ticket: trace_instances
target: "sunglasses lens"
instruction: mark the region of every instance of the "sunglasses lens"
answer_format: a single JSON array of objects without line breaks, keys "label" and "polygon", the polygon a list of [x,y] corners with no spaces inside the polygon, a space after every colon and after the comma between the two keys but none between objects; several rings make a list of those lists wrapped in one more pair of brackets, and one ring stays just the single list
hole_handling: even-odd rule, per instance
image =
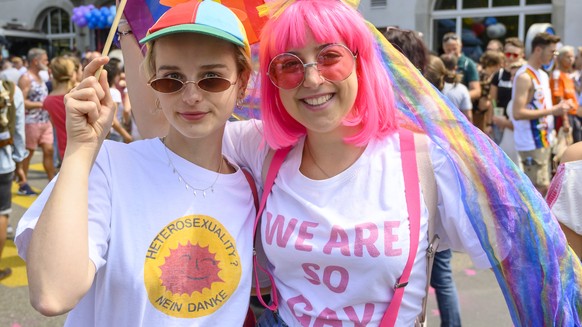
[{"label": "sunglasses lens", "polygon": [[519,55],[516,53],[510,53],[509,52],[505,53],[505,54],[508,59],[511,58],[517,58]]},{"label": "sunglasses lens", "polygon": [[[317,57],[317,69],[320,75],[327,80],[333,82],[342,81],[351,75],[355,62],[354,56],[349,49],[341,45],[331,45],[322,49]],[[288,53],[284,53],[274,57],[270,64],[268,73],[271,80],[274,85],[282,89],[293,89],[297,87],[304,81],[305,73],[305,67],[301,59],[294,55]]]},{"label": "sunglasses lens", "polygon": [[213,77],[211,78],[207,78],[203,79],[198,82],[198,87],[202,89],[203,90],[210,92],[221,92],[226,90],[232,85],[231,82],[223,78]]},{"label": "sunglasses lens", "polygon": [[184,85],[180,80],[169,78],[160,78],[154,80],[150,82],[150,86],[155,90],[161,93],[174,93],[180,90],[181,90]]},{"label": "sunglasses lens", "polygon": [[332,45],[323,49],[319,54],[317,60],[317,66],[320,73],[326,80],[333,81],[342,81],[351,75],[355,62],[354,57],[350,50],[340,45]]},{"label": "sunglasses lens", "polygon": [[283,53],[273,58],[269,66],[269,76],[273,84],[278,87],[284,89],[293,89],[300,85],[304,78],[304,70],[303,63],[299,58],[294,55],[286,53]]}]

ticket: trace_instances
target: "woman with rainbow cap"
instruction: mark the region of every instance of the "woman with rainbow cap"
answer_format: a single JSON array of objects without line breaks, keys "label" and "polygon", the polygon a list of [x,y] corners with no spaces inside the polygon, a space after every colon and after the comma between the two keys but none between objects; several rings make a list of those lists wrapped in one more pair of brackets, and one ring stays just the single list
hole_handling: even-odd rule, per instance
[{"label": "woman with rainbow cap", "polygon": [[[264,195],[268,196],[259,231],[274,281],[270,309],[260,321],[260,326],[413,326],[423,308],[427,282],[427,249],[434,233],[439,236],[441,248],[467,251],[477,266],[493,269],[503,293],[515,326],[579,326],[582,313],[582,265],[568,246],[558,224],[543,199],[526,177],[487,136],[477,130],[396,50],[354,8],[358,1],[318,0],[270,1],[266,7],[270,18],[261,35],[260,62],[262,123],[254,121],[228,124],[223,145],[236,162],[251,168],[257,180],[264,180]],[[275,152],[260,146],[264,139]]]},{"label": "woman with rainbow cap", "polygon": [[69,312],[65,326],[241,326],[247,313],[251,283],[254,198],[250,188],[251,177],[222,154],[222,139],[226,122],[236,104],[244,95],[250,72],[249,47],[239,19],[227,7],[212,1],[191,1],[170,9],[150,28],[147,36],[141,42],[148,45],[144,69],[150,76],[149,84],[158,99],[157,107],[171,125],[165,137],[122,144],[103,140],[110,128],[114,112],[104,71],[98,79],[91,76],[109,59],[97,58],[86,67],[84,81],[66,96],[68,142],[60,174],[44,191],[20,221],[15,239],[20,255],[27,261],[31,303],[44,315],[57,315]]}]

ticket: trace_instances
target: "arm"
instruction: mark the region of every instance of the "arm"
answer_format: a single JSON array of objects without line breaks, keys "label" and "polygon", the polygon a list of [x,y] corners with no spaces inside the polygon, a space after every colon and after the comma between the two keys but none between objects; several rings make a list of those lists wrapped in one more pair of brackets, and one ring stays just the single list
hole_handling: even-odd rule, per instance
[{"label": "arm", "polygon": [[17,86],[15,86],[14,98],[14,102],[16,109],[15,134],[13,138],[14,142],[14,151],[12,157],[15,162],[17,166],[17,170],[22,170],[21,163],[28,155],[28,151],[25,146],[25,110],[23,94]]},{"label": "arm", "polygon": [[476,81],[471,81],[468,86],[471,99],[474,101],[480,98],[481,94],[481,86],[479,81],[478,80]]},{"label": "arm", "polygon": [[516,79],[514,86],[515,86],[513,104],[513,115],[515,120],[531,120],[536,119],[550,115],[562,115],[568,112],[569,106],[568,102],[563,101],[553,107],[549,110],[535,110],[526,108],[527,101],[532,97],[533,89],[532,91],[533,85],[531,79],[527,74],[520,74]]},{"label": "arm", "polygon": [[161,137],[167,135],[169,128],[169,124],[161,110],[155,110],[155,96],[152,90],[147,84],[146,77],[140,73],[140,66],[144,59],[141,50],[137,41],[132,35],[128,35],[120,37],[120,42],[124,59],[128,94],[131,100],[135,122],[140,134],[145,138]]},{"label": "arm", "polygon": [[120,135],[125,143],[129,143],[132,142],[132,138],[130,134],[125,130],[117,118],[118,117],[114,117],[113,119],[112,126],[115,131],[120,134]]},{"label": "arm", "polygon": [[43,103],[39,102],[31,101],[27,99],[27,96],[30,90],[32,82],[31,81],[28,75],[29,74],[25,74],[20,77],[20,78],[18,82],[18,85],[22,91],[23,95],[25,95],[24,101],[24,105],[26,110],[42,108]]},{"label": "arm", "polygon": [[114,113],[114,105],[110,95],[105,70],[98,81],[92,76],[98,68],[107,62],[108,58],[98,58],[87,66],[84,73],[85,79],[65,97],[67,116],[67,147],[59,176],[38,220],[31,237],[27,253],[27,263],[30,299],[34,308],[45,315],[58,315],[69,311],[79,302],[92,285],[96,270],[95,264],[89,259],[88,228],[88,194],[89,174],[100,147],[110,128]]},{"label": "arm", "polygon": [[561,158],[561,163],[573,161],[582,160],[582,142],[577,142],[568,147],[564,152]]}]

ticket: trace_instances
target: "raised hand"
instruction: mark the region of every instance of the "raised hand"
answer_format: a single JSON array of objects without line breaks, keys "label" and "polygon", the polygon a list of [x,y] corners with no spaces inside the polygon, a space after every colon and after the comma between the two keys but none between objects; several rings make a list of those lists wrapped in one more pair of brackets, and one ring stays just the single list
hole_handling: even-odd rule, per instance
[{"label": "raised hand", "polygon": [[83,79],[81,83],[65,96],[66,113],[67,143],[67,152],[71,147],[71,151],[79,147],[91,147],[97,152],[111,128],[112,122],[115,112],[115,105],[111,97],[107,80],[106,70],[102,72],[98,80],[94,76],[95,72],[110,59],[106,57],[99,57],[90,62],[83,72]]}]

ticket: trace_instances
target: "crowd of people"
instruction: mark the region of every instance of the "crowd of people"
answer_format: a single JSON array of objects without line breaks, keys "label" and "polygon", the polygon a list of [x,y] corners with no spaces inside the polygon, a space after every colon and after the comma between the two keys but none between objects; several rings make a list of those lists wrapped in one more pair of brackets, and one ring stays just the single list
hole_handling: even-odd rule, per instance
[{"label": "crowd of people", "polygon": [[[56,56],[49,61],[47,52],[40,48],[31,48],[25,57],[14,56],[0,59],[1,64],[0,79],[5,87],[1,88],[3,100],[1,104],[6,123],[2,128],[7,127],[8,131],[0,137],[11,141],[1,142],[2,148],[0,175],[2,175],[2,204],[0,208],[0,255],[8,232],[12,235],[13,231],[8,218],[11,211],[11,189],[13,181],[18,184],[17,194],[23,196],[35,196],[39,194],[28,184],[28,174],[31,160],[36,150],[42,150],[42,165],[49,181],[55,177],[64,155],[67,144],[66,119],[64,96],[81,82],[83,67],[93,59],[100,56],[98,52],[88,51],[82,55],[66,54]],[[112,60],[111,64],[105,68],[111,71],[114,78],[109,82],[111,93],[118,99],[117,109],[121,118],[116,119],[108,138],[118,141],[129,142],[140,137],[135,128],[132,136],[131,108],[122,74],[123,67],[120,60]],[[10,269],[2,269],[0,273],[0,279],[10,276]]]},{"label": "crowd of people", "polygon": [[[274,1],[262,9],[269,17],[260,37],[258,71],[252,72],[250,43],[237,15],[219,2],[192,0],[174,6],[150,28],[145,38],[136,40],[126,20],[118,28],[125,63],[89,51],[81,58],[66,54],[49,60],[44,49],[31,49],[26,57],[3,60],[0,78],[13,81],[0,89],[18,119],[10,141],[0,149],[0,258],[8,222],[10,186],[18,181],[20,195],[36,194],[25,179],[33,153],[40,147],[49,184],[19,222],[15,240],[20,255],[26,260],[32,305],[44,315],[68,314],[67,325],[193,325],[241,325],[249,320],[248,310],[251,287],[267,308],[256,326],[339,325],[408,326],[424,322],[428,284],[435,288],[444,326],[461,326],[460,311],[450,265],[453,250],[467,252],[477,267],[493,269],[507,299],[514,325],[569,324],[581,321],[582,213],[577,200],[582,194],[580,183],[573,182],[581,175],[582,50],[561,44],[558,36],[541,33],[531,41],[532,53],[525,59],[523,42],[515,37],[491,41],[478,64],[463,54],[461,37],[449,32],[442,38],[442,54],[430,53],[417,32],[391,28],[383,35],[369,27],[350,1]],[[228,122],[235,107],[241,106],[252,74],[260,78],[260,120]],[[556,151],[557,135],[579,143]],[[253,277],[253,261],[265,262],[265,276]],[[96,79],[94,74],[103,65],[106,72]],[[270,290],[270,303],[259,295]],[[0,270],[0,279],[9,276],[10,270]],[[505,197],[488,193],[491,188]],[[537,294],[526,294],[530,286]]]}]

